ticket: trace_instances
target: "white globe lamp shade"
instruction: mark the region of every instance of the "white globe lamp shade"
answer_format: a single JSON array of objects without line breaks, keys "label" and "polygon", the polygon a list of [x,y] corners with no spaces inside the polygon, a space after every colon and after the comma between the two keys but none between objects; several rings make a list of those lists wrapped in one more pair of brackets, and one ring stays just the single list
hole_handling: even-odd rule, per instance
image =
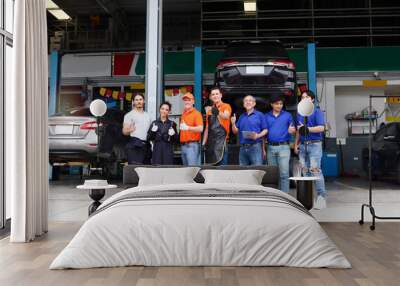
[{"label": "white globe lamp shade", "polygon": [[96,117],[100,117],[104,115],[105,114],[107,110],[107,106],[105,102],[103,100],[97,99],[93,101],[92,101],[90,105],[90,111],[92,115]]},{"label": "white globe lamp shade", "polygon": [[314,105],[311,99],[309,98],[303,98],[299,103],[297,107],[298,114],[299,114],[302,116],[311,116],[314,110]]}]

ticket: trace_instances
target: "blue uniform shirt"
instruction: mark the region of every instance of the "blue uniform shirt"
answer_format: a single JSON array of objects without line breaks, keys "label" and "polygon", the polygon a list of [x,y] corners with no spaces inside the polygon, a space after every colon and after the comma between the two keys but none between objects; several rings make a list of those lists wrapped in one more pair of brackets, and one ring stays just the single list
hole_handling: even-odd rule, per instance
[{"label": "blue uniform shirt", "polygon": [[[308,120],[307,127],[324,126],[325,124],[324,115],[322,111],[318,108],[315,108],[313,113],[312,115],[308,117]],[[323,138],[323,132],[319,132],[321,133],[308,133],[307,138],[307,140],[322,140]],[[303,124],[304,124],[304,117],[298,114],[297,115],[297,125],[299,126]],[[300,139],[302,143],[306,139],[302,135]]]},{"label": "blue uniform shirt", "polygon": [[257,142],[261,142],[262,141],[261,137],[256,140],[249,139],[243,138],[242,131],[250,131],[254,132],[259,133],[265,129],[267,129],[266,123],[265,120],[263,113],[260,112],[256,110],[253,111],[253,112],[249,114],[246,112],[240,115],[239,119],[236,123],[236,126],[239,130],[239,134],[240,144],[253,144]]},{"label": "blue uniform shirt", "polygon": [[268,131],[267,138],[268,142],[273,143],[283,142],[291,140],[291,136],[288,131],[289,126],[292,125],[294,126],[294,123],[292,115],[289,112],[282,110],[278,116],[273,115],[273,110],[265,114],[265,118]]}]

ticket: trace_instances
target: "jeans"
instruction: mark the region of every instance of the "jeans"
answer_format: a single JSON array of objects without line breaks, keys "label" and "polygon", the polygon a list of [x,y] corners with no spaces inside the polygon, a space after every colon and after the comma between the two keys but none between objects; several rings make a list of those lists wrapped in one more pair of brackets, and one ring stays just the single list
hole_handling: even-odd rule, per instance
[{"label": "jeans", "polygon": [[199,142],[191,142],[189,143],[183,144],[181,147],[181,153],[182,161],[183,165],[188,166],[197,166],[201,165],[200,144]]},{"label": "jeans", "polygon": [[270,165],[279,167],[280,181],[280,190],[288,194],[289,190],[289,168],[290,156],[291,154],[289,145],[280,145],[276,146],[268,145],[267,156],[269,166]]},{"label": "jeans", "polygon": [[261,143],[257,143],[249,146],[241,146],[240,148],[239,157],[239,161],[240,165],[244,166],[253,165],[262,165],[262,145]]},{"label": "jeans", "polygon": [[305,151],[305,145],[303,144],[300,145],[299,156],[300,162],[302,169],[303,176],[312,176],[320,178],[315,181],[315,185],[316,189],[318,195],[326,198],[326,192],[324,179],[323,174],[321,170],[322,146],[322,142],[317,142],[313,143],[307,144],[307,157]]}]

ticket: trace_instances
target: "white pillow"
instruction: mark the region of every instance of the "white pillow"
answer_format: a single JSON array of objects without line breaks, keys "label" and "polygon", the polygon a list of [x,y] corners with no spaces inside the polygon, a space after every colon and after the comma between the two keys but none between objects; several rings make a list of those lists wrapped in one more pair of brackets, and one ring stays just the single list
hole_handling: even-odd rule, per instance
[{"label": "white pillow", "polygon": [[263,177],[266,172],[262,170],[214,170],[212,169],[208,170],[207,169],[200,172],[204,178],[206,183],[223,183],[232,184],[230,183],[238,184],[261,185]]},{"label": "white pillow", "polygon": [[134,169],[138,175],[139,179],[138,186],[161,185],[172,184],[176,184],[195,183],[194,179],[201,168],[197,167],[172,168],[154,168],[138,167]]}]

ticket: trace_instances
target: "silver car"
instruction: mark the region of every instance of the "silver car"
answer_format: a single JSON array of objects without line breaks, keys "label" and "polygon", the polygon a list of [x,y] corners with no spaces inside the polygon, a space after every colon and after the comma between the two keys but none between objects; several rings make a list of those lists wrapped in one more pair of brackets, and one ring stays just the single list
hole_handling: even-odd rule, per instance
[{"label": "silver car", "polygon": [[49,117],[48,127],[49,135],[49,151],[50,163],[58,163],[67,162],[72,160],[89,161],[96,156],[97,150],[97,136],[96,129],[97,125],[96,120],[90,113],[89,108],[81,108],[68,111],[61,114],[57,114]]}]

